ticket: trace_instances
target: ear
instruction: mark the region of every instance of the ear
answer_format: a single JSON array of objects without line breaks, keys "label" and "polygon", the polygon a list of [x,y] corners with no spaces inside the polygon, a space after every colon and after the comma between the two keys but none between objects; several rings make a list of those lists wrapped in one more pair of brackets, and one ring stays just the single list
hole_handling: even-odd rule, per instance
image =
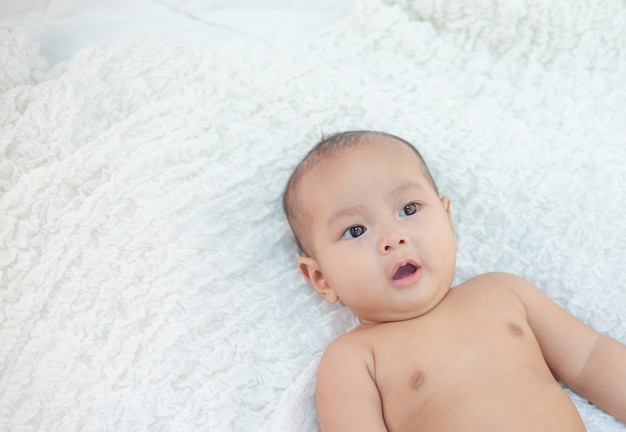
[{"label": "ear", "polygon": [[331,303],[338,302],[339,298],[330,286],[320,270],[318,261],[311,257],[308,256],[304,257],[300,257],[297,262],[298,268],[300,272],[311,286],[315,289],[315,291],[327,301]]},{"label": "ear", "polygon": [[451,219],[450,201],[449,197],[445,196],[442,196],[441,199],[442,204],[445,210],[448,215],[449,219]]},{"label": "ear", "polygon": [[[452,220],[451,211],[451,203],[449,197],[445,196],[444,195],[441,199],[442,204],[447,214],[451,229],[456,240],[456,235],[454,227]],[[458,246],[457,244],[457,248],[458,250]]]}]

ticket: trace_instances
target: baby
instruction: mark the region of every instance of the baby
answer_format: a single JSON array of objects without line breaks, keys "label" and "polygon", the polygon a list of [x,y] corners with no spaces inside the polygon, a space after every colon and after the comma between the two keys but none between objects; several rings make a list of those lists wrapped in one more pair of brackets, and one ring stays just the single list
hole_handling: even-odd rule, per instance
[{"label": "baby", "polygon": [[531,283],[509,274],[493,273],[477,276],[453,288],[457,247],[448,197],[441,197],[422,157],[410,143],[384,132],[355,131],[331,135],[314,147],[294,171],[284,194],[284,210],[303,254],[296,265],[309,284],[329,302],[342,301],[360,320],[359,328],[335,339],[327,348],[319,365],[316,398],[318,417],[322,431],[535,431],[585,431],[584,425],[573,403],[559,384],[558,380],[617,418],[626,423],[626,346],[598,333],[552,302]]}]

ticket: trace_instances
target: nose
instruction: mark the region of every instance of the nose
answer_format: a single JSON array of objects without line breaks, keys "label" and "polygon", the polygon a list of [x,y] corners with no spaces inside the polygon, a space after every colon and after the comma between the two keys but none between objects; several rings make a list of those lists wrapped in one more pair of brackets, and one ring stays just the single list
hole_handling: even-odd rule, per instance
[{"label": "nose", "polygon": [[407,244],[408,238],[403,233],[395,231],[397,232],[390,232],[383,236],[380,243],[379,250],[381,254],[385,254],[390,252],[394,250]]}]

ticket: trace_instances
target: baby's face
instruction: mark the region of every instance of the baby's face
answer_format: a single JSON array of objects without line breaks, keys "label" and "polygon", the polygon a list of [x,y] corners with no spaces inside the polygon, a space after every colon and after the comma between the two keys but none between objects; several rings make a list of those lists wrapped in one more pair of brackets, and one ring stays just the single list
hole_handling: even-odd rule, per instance
[{"label": "baby's face", "polygon": [[364,322],[383,322],[404,320],[420,316],[435,307],[450,289],[454,276],[457,246],[450,218],[448,198],[439,198],[423,172],[421,162],[412,150],[402,143],[391,138],[376,138],[356,147],[343,151],[336,157],[322,163],[307,176],[299,195],[312,222],[308,229],[313,252],[311,257],[303,257],[298,265],[313,287],[329,301],[341,299],[348,308]]}]

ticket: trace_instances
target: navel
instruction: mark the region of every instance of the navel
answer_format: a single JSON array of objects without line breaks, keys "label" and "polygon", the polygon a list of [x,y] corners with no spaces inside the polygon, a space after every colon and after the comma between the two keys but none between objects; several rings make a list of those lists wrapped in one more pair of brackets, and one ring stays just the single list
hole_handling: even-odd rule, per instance
[{"label": "navel", "polygon": [[425,380],[425,376],[424,373],[418,370],[412,374],[410,381],[410,387],[412,390],[416,390],[420,388],[423,384]]},{"label": "navel", "polygon": [[509,329],[512,334],[517,337],[523,337],[524,335],[524,331],[519,325],[512,323],[511,322],[508,326]]}]

